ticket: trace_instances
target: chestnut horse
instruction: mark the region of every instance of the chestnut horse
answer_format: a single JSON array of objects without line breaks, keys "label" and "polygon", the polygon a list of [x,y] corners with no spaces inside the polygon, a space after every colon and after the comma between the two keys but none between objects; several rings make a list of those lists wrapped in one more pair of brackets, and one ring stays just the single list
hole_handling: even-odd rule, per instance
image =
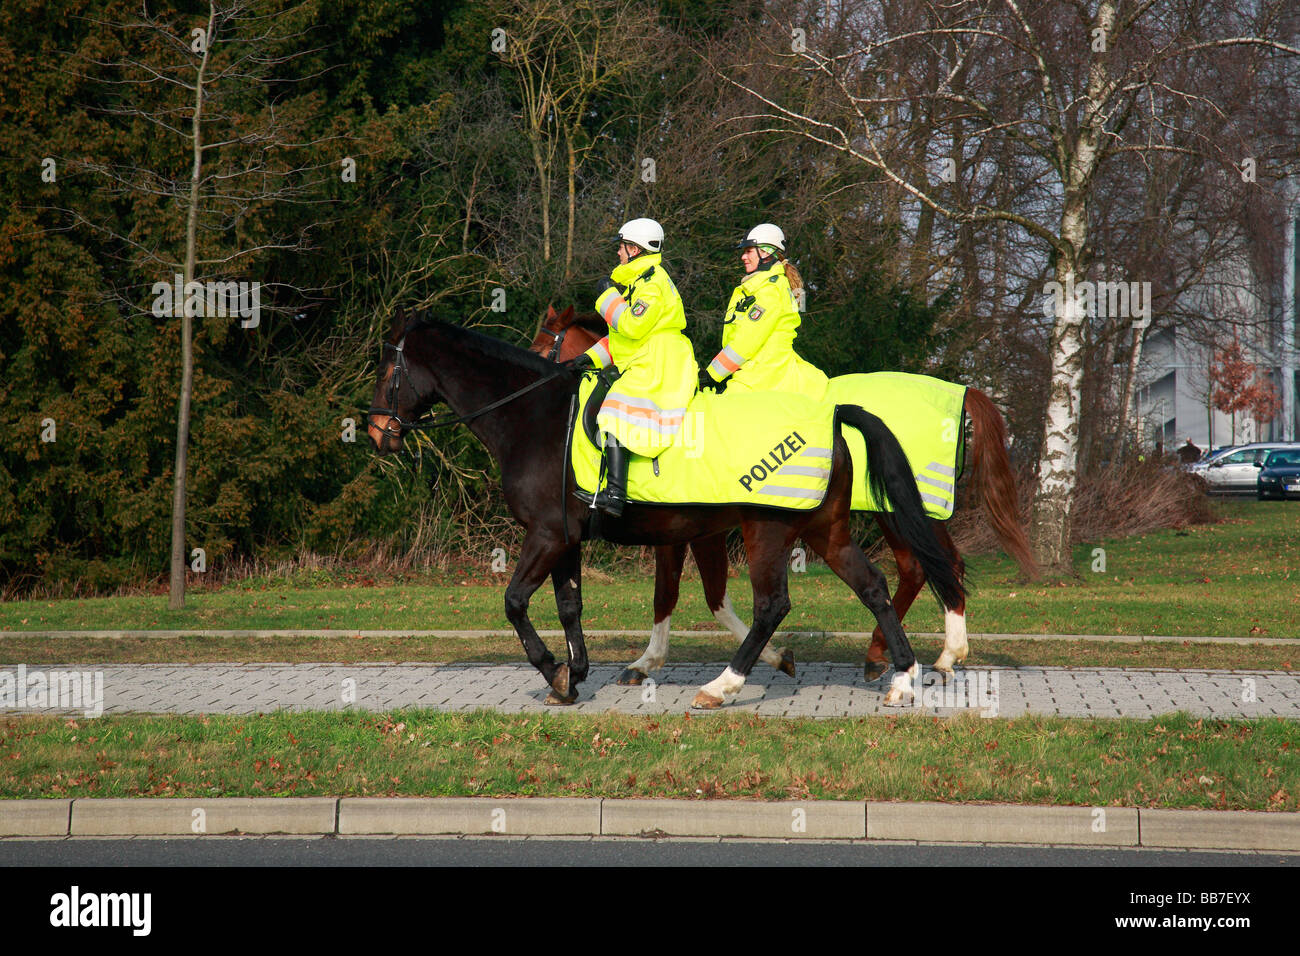
[{"label": "chestnut horse", "polygon": [[[986,394],[967,387],[964,407],[972,425],[971,464],[978,496],[1001,543],[1028,578],[1039,573],[1025,533],[1018,520],[1018,493],[1006,448],[1007,434],[1004,419]],[[649,648],[620,676],[619,684],[639,684],[666,661],[672,611],[676,605],[687,546],[667,545],[656,548],[656,576],[654,618]],[[555,362],[565,362],[582,354],[608,332],[604,321],[596,312],[576,314],[571,306],[559,314],[551,307],[529,349]],[[734,612],[726,588],[728,562],[724,534],[702,538],[689,544],[701,576],[707,605],[717,620],[741,641],[749,630]],[[900,580],[892,602],[901,622],[926,580],[925,569],[877,512],[876,520],[896,559]],[[964,601],[944,608],[945,646],[933,667],[951,676],[953,666],[968,656]],[[867,653],[865,676],[868,681],[882,676],[888,668],[883,630],[877,626]],[[950,559],[954,575],[964,578],[964,562],[943,521],[933,520],[934,531]],[[793,676],[795,662],[789,649],[765,649],[762,660]]]},{"label": "chestnut horse", "polygon": [[[958,607],[965,592],[927,519],[904,452],[880,419],[852,405],[836,406],[832,466],[825,498],[815,510],[795,511],[740,505],[649,505],[629,502],[621,518],[600,516],[572,494],[573,478],[566,438],[579,375],[495,338],[441,321],[406,320],[398,312],[383,350],[366,429],[380,455],[399,452],[406,431],[464,422],[498,462],[507,506],[526,532],[514,574],[505,592],[505,610],[530,660],[551,688],[547,703],[571,704],[590,669],[581,626],[580,541],[594,534],[621,544],[679,546],[740,526],[745,544],[754,596],[754,623],[724,672],[697,692],[692,706],[715,709],[740,691],[760,652],[790,609],[787,574],[792,547],[801,537],[847,584],[876,617],[898,670],[884,702],[898,705],[910,699],[919,667],[891,603],[886,580],[851,539],[849,524],[854,465],[840,429],[845,425],[858,429],[866,441],[870,489],[895,510],[885,521],[916,556],[940,599]],[[526,615],[530,598],[549,573],[569,651],[567,664],[557,663]],[[422,416],[437,402],[445,402],[453,416],[436,422]]]}]

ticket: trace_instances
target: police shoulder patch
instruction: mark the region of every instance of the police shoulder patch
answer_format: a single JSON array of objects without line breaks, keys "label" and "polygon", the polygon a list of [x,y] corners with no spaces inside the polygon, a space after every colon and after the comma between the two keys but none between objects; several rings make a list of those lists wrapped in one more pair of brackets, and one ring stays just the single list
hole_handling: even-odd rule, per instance
[{"label": "police shoulder patch", "polygon": [[632,314],[639,317],[647,311],[649,305],[643,300],[638,300],[632,305],[631,310]]},{"label": "police shoulder patch", "polygon": [[748,318],[753,321],[757,321],[765,314],[765,310],[761,307],[756,306],[748,312]]}]

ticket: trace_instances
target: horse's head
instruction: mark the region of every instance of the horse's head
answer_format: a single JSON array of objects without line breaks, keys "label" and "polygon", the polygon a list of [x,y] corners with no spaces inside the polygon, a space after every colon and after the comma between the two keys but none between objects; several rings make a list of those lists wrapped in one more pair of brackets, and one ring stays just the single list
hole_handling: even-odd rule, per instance
[{"label": "horse's head", "polygon": [[567,307],[561,314],[548,305],[548,312],[529,348],[534,353],[541,355],[551,361],[562,362],[575,358],[587,350],[604,335],[606,325],[597,313],[576,314],[572,306]]},{"label": "horse's head", "polygon": [[379,360],[376,387],[367,416],[367,432],[379,454],[389,454],[400,451],[405,431],[430,403],[428,375],[419,363],[410,362],[407,355],[408,336],[414,325],[400,307],[395,314]]},{"label": "horse's head", "polygon": [[562,361],[561,354],[568,329],[573,321],[574,310],[572,306],[567,307],[562,313],[557,313],[553,307],[548,305],[547,317],[540,323],[538,331],[529,347],[533,353],[544,356],[551,361]]}]

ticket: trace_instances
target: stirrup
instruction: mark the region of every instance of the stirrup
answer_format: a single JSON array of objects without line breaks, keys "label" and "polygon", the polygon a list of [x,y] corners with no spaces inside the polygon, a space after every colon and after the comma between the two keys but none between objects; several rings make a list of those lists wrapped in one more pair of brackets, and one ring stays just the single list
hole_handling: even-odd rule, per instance
[{"label": "stirrup", "polygon": [[594,495],[582,489],[575,489],[573,493],[577,498],[585,503],[593,510],[598,510],[612,517],[621,517],[626,503],[626,498],[610,497],[605,489]]},{"label": "stirrup", "polygon": [[596,496],[593,503],[595,508],[612,517],[621,517],[626,503],[626,498],[611,496],[607,490],[599,492]]}]

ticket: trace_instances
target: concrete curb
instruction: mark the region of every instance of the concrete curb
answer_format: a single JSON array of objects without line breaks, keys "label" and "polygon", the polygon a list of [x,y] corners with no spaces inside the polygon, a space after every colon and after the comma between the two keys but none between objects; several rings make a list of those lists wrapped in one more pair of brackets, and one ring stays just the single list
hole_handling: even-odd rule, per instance
[{"label": "concrete curb", "polygon": [[118,799],[73,799],[69,836],[148,835],[192,835],[234,833],[321,834],[337,832],[337,798],[314,798]]},{"label": "concrete curb", "polygon": [[[97,639],[258,638],[294,637],[347,638],[426,637],[477,639],[488,637],[516,638],[514,632],[507,629],[482,630],[401,630],[285,629],[249,630],[223,629],[175,630],[5,630],[0,630],[0,637],[64,639],[87,638]],[[967,634],[970,640],[987,641],[1107,642],[1132,644],[1153,643],[1300,645],[1298,638],[1138,635],[1042,634],[971,633]],[[869,640],[872,632],[816,631],[778,631],[772,641],[804,637]],[[636,636],[643,637],[648,633],[644,629],[584,630],[586,637]],[[679,631],[677,636],[715,635],[728,638],[727,632],[711,630],[707,631]],[[942,639],[944,635],[938,632],[909,632],[909,637]],[[564,638],[562,630],[543,630],[538,632],[542,638]]]},{"label": "concrete curb", "polygon": [[1157,810],[1141,811],[1142,845],[1181,848],[1210,845],[1226,849],[1255,849],[1300,851],[1300,826],[1295,813],[1279,814],[1244,811],[1237,812],[1205,810],[1199,811]]},{"label": "concrete curb", "polygon": [[67,836],[70,832],[71,800],[20,799],[0,801],[0,835],[11,836]]},{"label": "concrete curb", "polygon": [[1275,813],[1232,811],[810,800],[779,802],[550,798],[320,798],[291,798],[0,800],[0,837],[191,836],[207,834],[384,835],[481,835],[671,836],[1021,844],[1247,850],[1300,852],[1300,812]]},{"label": "concrete curb", "polygon": [[1126,808],[990,805],[954,805],[930,803],[886,803],[872,802],[867,804],[867,838],[884,840],[914,840],[930,842],[1027,843],[1121,846],[1139,846],[1139,810]]},{"label": "concrete curb", "polygon": [[867,835],[866,807],[863,803],[852,801],[797,801],[771,802],[604,799],[602,811],[602,835],[670,834],[676,836],[829,839],[864,839]]},{"label": "concrete curb", "polygon": [[573,798],[341,798],[340,803],[338,833],[343,835],[410,834],[478,834],[499,833],[513,835],[591,835],[601,833],[601,800]]}]

